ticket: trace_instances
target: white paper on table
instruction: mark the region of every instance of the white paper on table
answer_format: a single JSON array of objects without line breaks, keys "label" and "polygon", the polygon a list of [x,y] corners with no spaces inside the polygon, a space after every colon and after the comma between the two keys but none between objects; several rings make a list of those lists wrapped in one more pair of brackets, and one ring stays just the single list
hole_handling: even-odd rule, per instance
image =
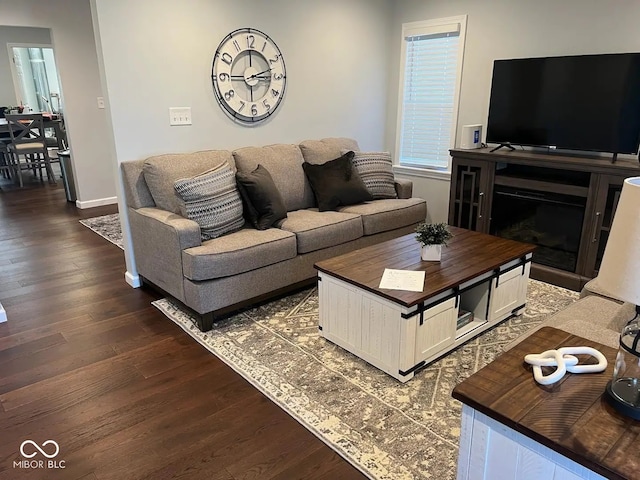
[{"label": "white paper on table", "polygon": [[425,271],[414,271],[391,269],[385,269],[378,288],[412,291],[417,292],[422,292],[425,278]]}]

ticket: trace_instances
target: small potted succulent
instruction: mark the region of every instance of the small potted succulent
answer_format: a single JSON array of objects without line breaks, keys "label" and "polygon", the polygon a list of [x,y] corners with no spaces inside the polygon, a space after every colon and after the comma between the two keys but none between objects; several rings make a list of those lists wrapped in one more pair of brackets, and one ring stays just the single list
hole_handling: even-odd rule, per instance
[{"label": "small potted succulent", "polygon": [[422,260],[427,261],[440,261],[441,257],[442,245],[446,246],[448,242],[453,236],[449,229],[449,226],[445,223],[436,223],[432,224],[424,222],[418,225],[416,229],[416,239],[422,244],[421,255]]}]

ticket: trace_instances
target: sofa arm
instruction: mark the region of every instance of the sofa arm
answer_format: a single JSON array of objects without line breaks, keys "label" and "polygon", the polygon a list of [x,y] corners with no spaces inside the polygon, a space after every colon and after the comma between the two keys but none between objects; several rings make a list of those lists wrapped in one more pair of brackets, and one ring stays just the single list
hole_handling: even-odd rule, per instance
[{"label": "sofa arm", "polygon": [[395,188],[398,198],[403,199],[408,199],[412,197],[412,192],[413,184],[411,180],[401,179],[395,178]]},{"label": "sofa arm", "polygon": [[184,300],[184,285],[182,259],[182,253],[184,249],[201,245],[201,235],[199,225],[195,222],[168,211],[152,207],[146,207],[137,209],[129,208],[129,221],[134,252],[138,272],[145,278],[179,300]]},{"label": "sofa arm", "polygon": [[609,299],[621,304],[624,302],[615,298],[602,286],[597,277],[596,277],[591,280],[585,284],[580,293],[580,298],[583,298],[587,296],[594,295]]}]

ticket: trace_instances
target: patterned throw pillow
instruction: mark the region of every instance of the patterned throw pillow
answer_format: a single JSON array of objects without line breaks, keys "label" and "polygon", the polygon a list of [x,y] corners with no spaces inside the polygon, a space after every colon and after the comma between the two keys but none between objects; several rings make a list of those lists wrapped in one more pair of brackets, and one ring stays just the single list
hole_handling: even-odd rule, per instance
[{"label": "patterned throw pillow", "polygon": [[393,173],[391,155],[387,152],[354,152],[355,154],[352,163],[362,179],[367,189],[375,199],[380,199],[397,198]]},{"label": "patterned throw pillow", "polygon": [[200,224],[202,240],[208,240],[239,229],[244,225],[242,201],[236,186],[235,174],[227,161],[215,168],[193,177],[175,181],[174,188],[184,203],[181,207],[182,215]]}]

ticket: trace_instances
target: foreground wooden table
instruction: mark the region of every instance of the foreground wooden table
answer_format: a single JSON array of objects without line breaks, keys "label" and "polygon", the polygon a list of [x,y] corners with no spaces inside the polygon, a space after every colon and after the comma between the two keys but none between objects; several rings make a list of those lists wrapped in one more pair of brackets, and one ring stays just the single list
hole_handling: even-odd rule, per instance
[{"label": "foreground wooden table", "polygon": [[[621,415],[609,405],[603,395],[607,382],[611,379],[616,350],[551,327],[544,327],[457,386],[453,391],[453,397],[464,403],[458,472],[458,478],[514,479],[533,478],[558,480],[583,478],[640,479],[640,422]],[[562,346],[589,346],[597,349],[607,357],[609,365],[605,372],[593,374],[568,374],[555,385],[541,386],[534,381],[531,369],[523,360],[524,355],[558,348]]]}]

